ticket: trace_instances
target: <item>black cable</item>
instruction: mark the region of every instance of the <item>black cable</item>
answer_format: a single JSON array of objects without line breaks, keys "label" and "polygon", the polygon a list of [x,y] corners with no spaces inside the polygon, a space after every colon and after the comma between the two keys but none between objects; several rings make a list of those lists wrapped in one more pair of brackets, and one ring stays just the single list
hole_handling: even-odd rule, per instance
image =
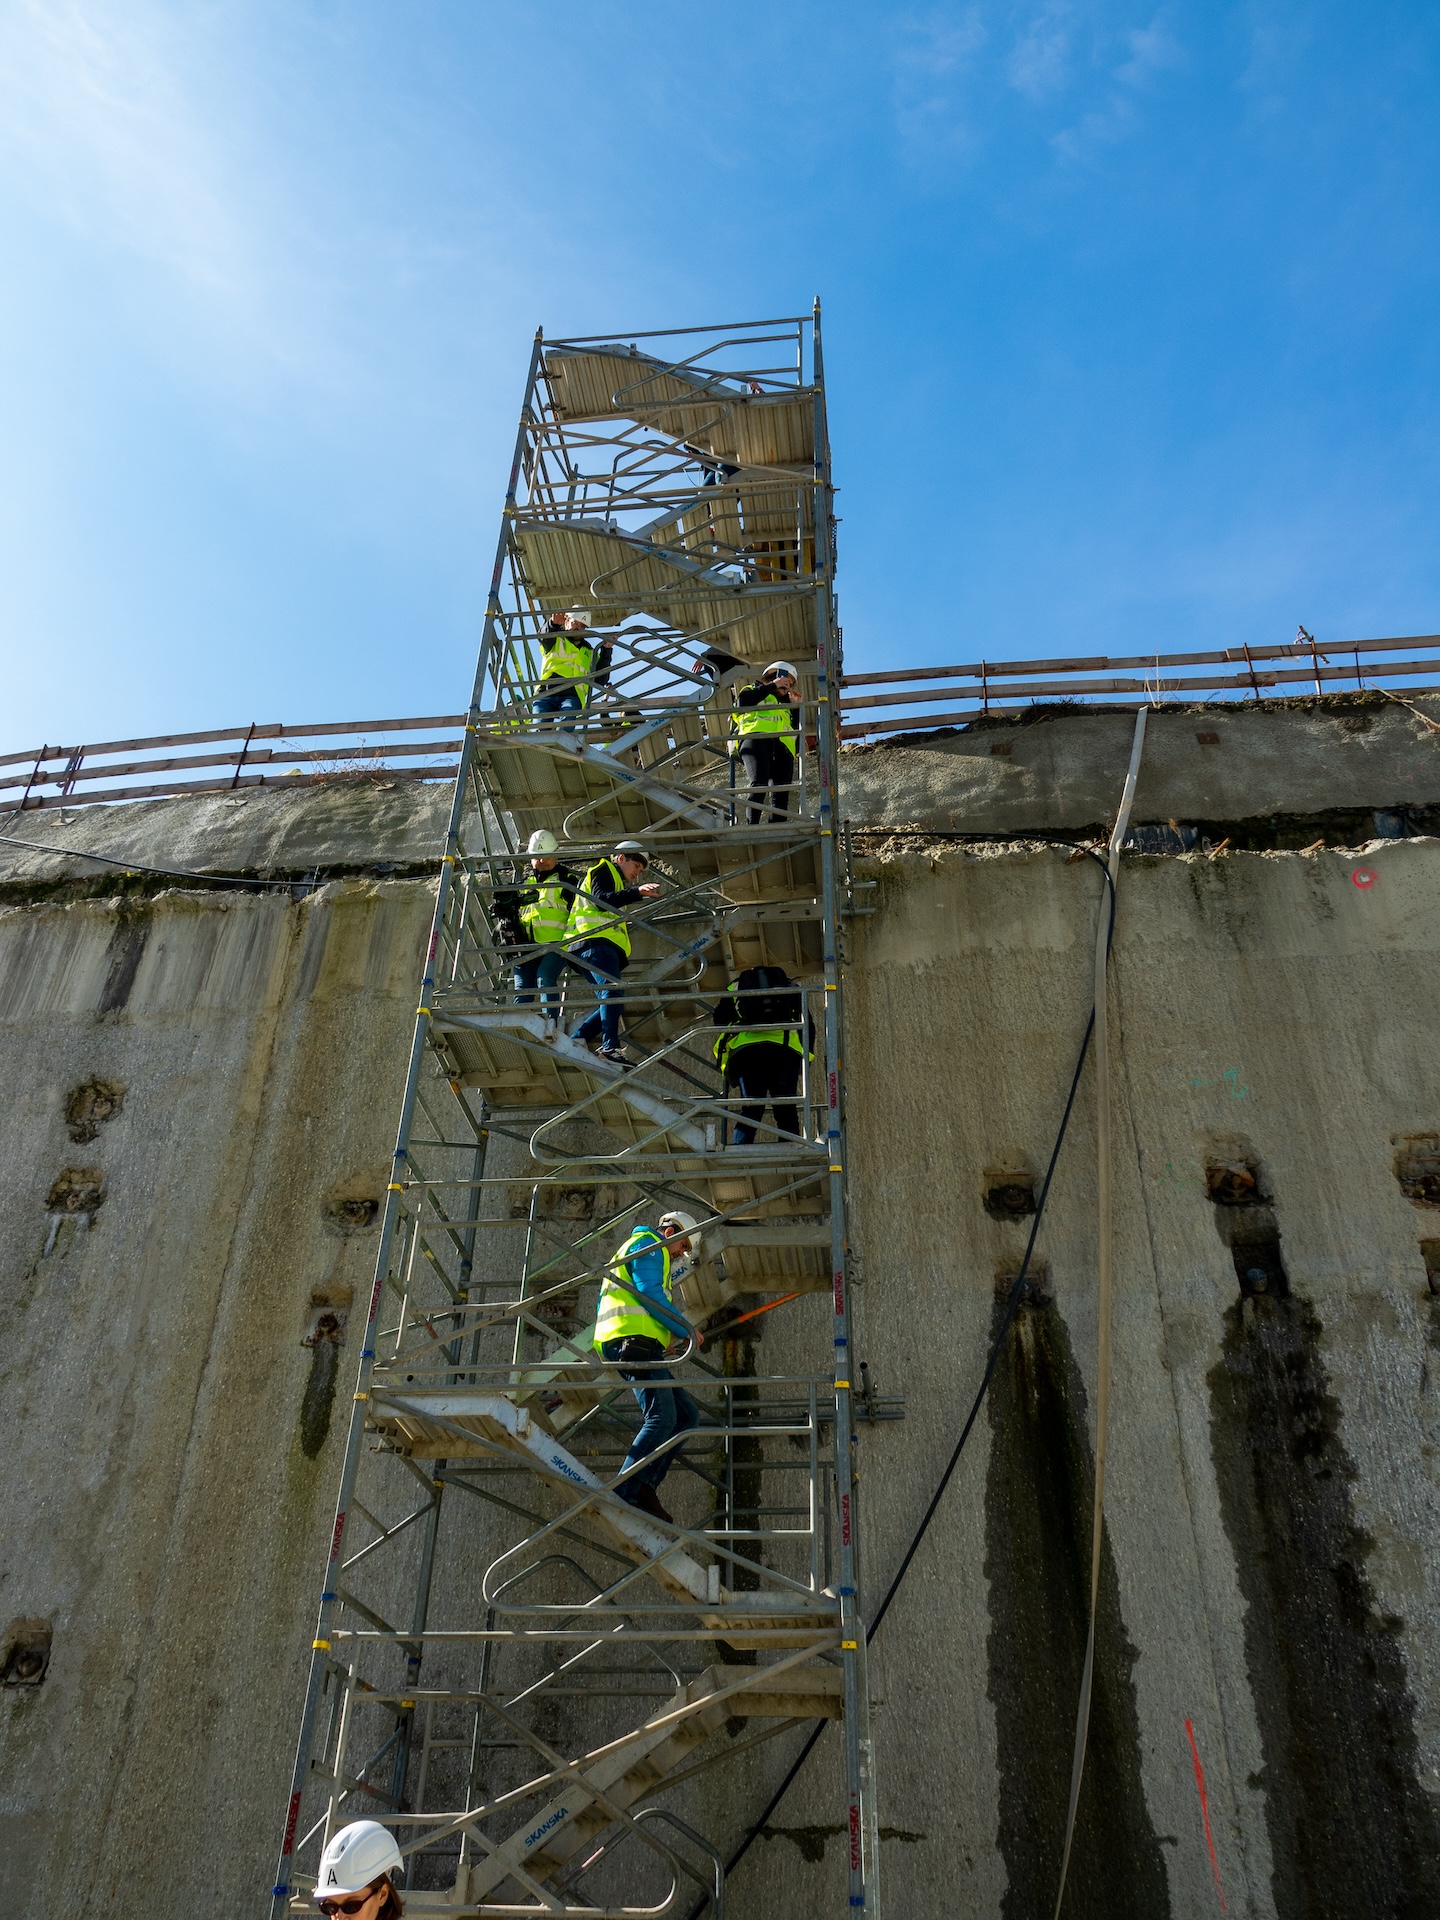
[{"label": "black cable", "polygon": [[[1000,1326],[993,1339],[984,1373],[957,1441],[933,1495],[865,1635],[867,1647],[873,1642],[921,1545],[957,1467],[990,1386],[1023,1291],[1052,1180],[1068,1128],[1095,1025],[1095,1008],[1092,1004],[1055,1141],[1043,1181],[1020,1269],[1011,1287]],[[763,1811],[725,1863],[726,1879],[762,1832],[830,1722],[819,1720]],[[1107,865],[1092,848],[1080,849],[1101,868],[1108,892],[1109,917],[1107,947],[1114,935],[1115,891]],[[708,1894],[687,1914],[687,1920],[699,1920],[709,1900]],[[1025,837],[1049,840],[1053,837],[1034,834]],[[986,840],[992,836],[955,836]],[[1057,844],[1071,845],[1075,843],[1054,838]]]},{"label": "black cable", "polygon": [[92,852],[41,843],[33,843],[8,835],[0,835],[0,843],[13,845],[40,853],[85,859],[133,873],[198,880],[225,886],[288,887],[294,882],[275,879],[254,879],[188,870],[165,869],[122,860]]}]

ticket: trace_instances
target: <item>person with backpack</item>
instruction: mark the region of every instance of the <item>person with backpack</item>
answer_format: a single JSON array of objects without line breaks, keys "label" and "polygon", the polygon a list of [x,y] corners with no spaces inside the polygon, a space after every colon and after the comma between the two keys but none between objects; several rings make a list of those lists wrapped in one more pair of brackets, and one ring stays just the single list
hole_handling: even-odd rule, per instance
[{"label": "person with backpack", "polygon": [[614,1489],[618,1497],[639,1510],[670,1524],[672,1517],[659,1501],[658,1489],[674,1462],[679,1448],[665,1444],[699,1425],[700,1411],[694,1399],[674,1382],[674,1373],[658,1363],[675,1347],[693,1339],[696,1349],[704,1345],[703,1333],[691,1326],[673,1302],[673,1283],[684,1262],[699,1258],[701,1242],[693,1215],[675,1211],[660,1216],[657,1230],[638,1225],[614,1257],[601,1288],[593,1345],[633,1388],[643,1419],[623,1463],[622,1472],[638,1465],[638,1470]]},{"label": "person with backpack", "polygon": [[738,752],[749,790],[748,825],[762,825],[768,796],[770,823],[783,824],[787,817],[794,780],[801,716],[801,696],[796,668],[783,660],[769,665],[758,682],[737,689],[732,724],[731,753]]},{"label": "person with backpack", "polygon": [[558,861],[558,843],[554,834],[541,828],[530,836],[527,851],[530,855],[531,881],[515,895],[515,916],[523,937],[532,948],[514,963],[514,982],[517,1006],[533,1005],[538,987],[546,1017],[553,1019],[558,1010],[559,997],[556,986],[565,961],[564,941],[575,896],[576,874]]},{"label": "person with backpack", "polygon": [[815,1024],[812,1016],[804,1015],[805,1035],[801,1033],[803,997],[783,968],[763,966],[744,969],[714,1008],[713,1023],[718,1030],[713,1056],[724,1077],[727,1097],[737,1088],[743,1101],[733,1135],[734,1146],[752,1145],[767,1104],[772,1106],[776,1132],[796,1136],[802,1133],[797,1097],[804,1060],[814,1058]]},{"label": "person with backpack", "polygon": [[621,909],[658,896],[661,890],[657,883],[638,884],[649,862],[645,849],[637,840],[622,840],[616,844],[613,856],[600,859],[589,868],[574,895],[566,930],[566,954],[571,963],[590,975],[597,988],[600,1006],[570,1036],[587,1046],[599,1035],[598,1057],[622,1068],[632,1066],[620,1047],[620,1019],[624,996],[617,982],[631,955],[631,935]]}]

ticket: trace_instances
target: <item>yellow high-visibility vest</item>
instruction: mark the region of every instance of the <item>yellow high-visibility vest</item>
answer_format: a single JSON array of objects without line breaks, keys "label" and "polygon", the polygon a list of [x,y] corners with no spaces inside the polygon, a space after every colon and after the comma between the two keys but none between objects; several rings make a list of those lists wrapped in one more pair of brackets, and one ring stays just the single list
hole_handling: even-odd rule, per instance
[{"label": "yellow high-visibility vest", "polygon": [[612,891],[622,890],[626,882],[613,861],[605,857],[588,870],[582,883],[583,892],[577,892],[569,913],[566,937],[572,943],[597,938],[609,939],[628,957],[632,951],[630,933],[625,918],[588,896],[603,886]]},{"label": "yellow high-visibility vest", "polygon": [[[638,1335],[654,1338],[667,1347],[674,1335],[673,1330],[650,1315],[641,1299],[608,1275],[602,1284],[593,1344],[597,1349],[610,1340]],[[641,1227],[633,1231],[612,1262],[612,1268],[633,1285],[628,1263],[633,1256],[658,1246],[662,1256],[662,1289],[667,1301],[671,1300],[671,1255],[663,1237],[651,1229]]]},{"label": "yellow high-visibility vest", "polygon": [[781,741],[793,753],[794,719],[797,710],[771,690],[757,705],[745,709],[736,708],[731,714],[731,726],[739,737],[763,733],[789,737]]},{"label": "yellow high-visibility vest", "polygon": [[531,941],[542,944],[554,943],[566,937],[572,903],[566,896],[574,885],[559,867],[540,874],[532,874],[527,891],[533,891],[534,897],[523,901],[519,909],[519,918]]},{"label": "yellow high-visibility vest", "polygon": [[[592,672],[593,646],[589,641],[581,641],[567,633],[559,633],[542,639],[541,662],[542,676],[546,679],[556,678],[584,682]],[[577,689],[582,707],[588,702],[589,686],[582,683]]]},{"label": "yellow high-visibility vest", "polygon": [[[814,1058],[813,1049],[808,1049],[799,1029],[737,1030],[726,1028],[718,1033],[712,1049],[717,1066],[724,1071],[730,1054],[744,1046],[759,1043],[770,1043],[790,1046],[804,1058]],[[738,981],[732,981],[726,991],[733,996],[739,991]],[[802,995],[802,1021],[804,1016]]]}]

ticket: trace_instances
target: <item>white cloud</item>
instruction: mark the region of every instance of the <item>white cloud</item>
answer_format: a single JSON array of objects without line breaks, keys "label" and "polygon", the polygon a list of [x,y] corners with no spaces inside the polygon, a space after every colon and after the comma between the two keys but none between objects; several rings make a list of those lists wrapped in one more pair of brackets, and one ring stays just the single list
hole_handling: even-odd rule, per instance
[{"label": "white cloud", "polygon": [[1067,81],[1071,38],[1070,7],[1065,0],[1052,0],[1030,21],[1014,46],[1007,64],[1007,76],[1012,87],[1033,102],[1038,102],[1062,90]]},{"label": "white cloud", "polygon": [[1053,136],[1053,148],[1066,160],[1079,160],[1099,146],[1113,145],[1125,139],[1140,124],[1139,98],[1148,92],[1156,76],[1183,63],[1183,49],[1167,27],[1162,14],[1157,14],[1147,27],[1128,29],[1122,37],[1129,53],[1111,72],[1112,89],[1104,105],[1084,115],[1077,124]]},{"label": "white cloud", "polygon": [[929,145],[938,141],[950,146],[967,146],[973,143],[962,85],[989,36],[978,4],[959,12],[908,17],[901,22],[899,43],[892,55],[897,123],[903,140]]},{"label": "white cloud", "polygon": [[1115,69],[1115,78],[1121,85],[1137,89],[1144,87],[1157,73],[1181,64],[1181,48],[1158,14],[1147,28],[1130,30],[1125,36],[1130,48],[1130,57]]}]

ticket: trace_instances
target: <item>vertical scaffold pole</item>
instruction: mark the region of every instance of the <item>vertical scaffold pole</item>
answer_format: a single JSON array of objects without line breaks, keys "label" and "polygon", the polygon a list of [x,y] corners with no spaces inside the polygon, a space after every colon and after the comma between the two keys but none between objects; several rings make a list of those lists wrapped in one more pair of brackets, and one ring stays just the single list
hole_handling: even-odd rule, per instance
[{"label": "vertical scaffold pole", "polygon": [[849,1907],[877,1920],[880,1910],[877,1812],[866,1669],[865,1634],[859,1606],[854,1456],[852,1322],[847,1263],[839,875],[836,847],[840,659],[833,593],[834,536],[831,469],[825,407],[820,302],[816,299],[813,318],[812,373],[815,395],[815,548],[818,583],[815,599],[820,749],[818,773],[823,914],[827,1128],[835,1366],[835,1465],[839,1514],[839,1583],[845,1699],[844,1731],[846,1774]]}]

